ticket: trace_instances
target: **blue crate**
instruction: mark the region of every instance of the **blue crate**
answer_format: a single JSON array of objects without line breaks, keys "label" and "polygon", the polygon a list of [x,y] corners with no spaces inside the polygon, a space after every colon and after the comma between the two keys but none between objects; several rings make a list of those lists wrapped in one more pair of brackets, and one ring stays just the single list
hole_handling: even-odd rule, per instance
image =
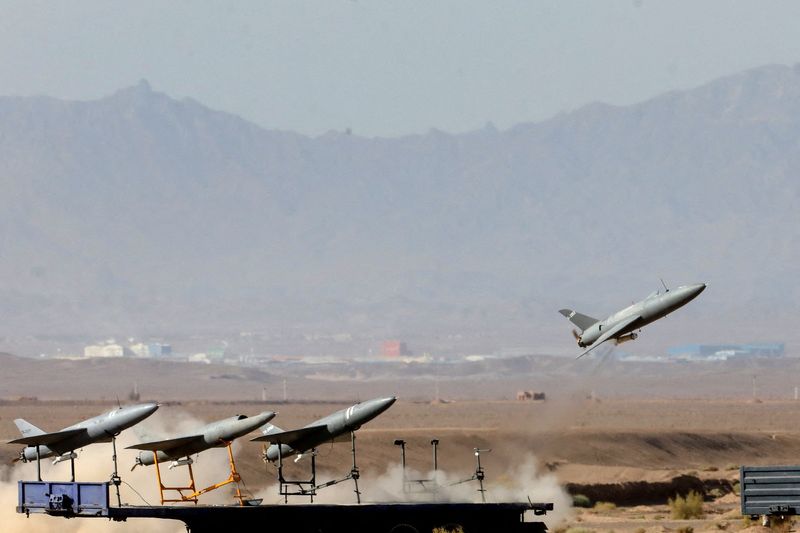
[{"label": "blue crate", "polygon": [[43,513],[60,516],[109,516],[109,482],[57,482],[35,481],[18,481],[18,501],[17,512],[26,514],[35,513]]},{"label": "blue crate", "polygon": [[740,489],[742,514],[754,516],[759,515],[795,515],[800,514],[800,466],[741,466],[740,471]]}]

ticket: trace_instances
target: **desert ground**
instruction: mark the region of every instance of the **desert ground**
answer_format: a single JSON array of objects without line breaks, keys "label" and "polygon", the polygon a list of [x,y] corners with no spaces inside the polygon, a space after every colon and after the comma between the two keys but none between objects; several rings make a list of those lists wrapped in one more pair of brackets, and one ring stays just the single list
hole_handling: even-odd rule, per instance
[{"label": "desert ground", "polygon": [[[740,515],[737,483],[740,465],[800,463],[800,402],[790,399],[754,399],[750,393],[737,397],[710,397],[685,391],[672,397],[649,397],[639,394],[604,396],[590,386],[553,389],[545,401],[520,401],[512,399],[469,399],[468,388],[476,386],[472,378],[448,381],[447,390],[463,392],[434,400],[421,399],[419,389],[406,400],[400,389],[396,405],[358,431],[358,461],[365,501],[401,498],[432,498],[432,494],[405,494],[399,469],[400,449],[392,443],[396,439],[407,440],[408,478],[432,478],[431,438],[439,439],[440,483],[449,484],[470,478],[475,468],[474,448],[492,449],[482,454],[488,500],[554,501],[557,508],[546,520],[552,529],[581,529],[595,531],[739,530],[753,525]],[[192,366],[180,388],[152,417],[120,437],[120,449],[141,439],[164,438],[191,431],[193,426],[239,413],[251,415],[269,409],[279,413],[274,423],[286,429],[300,427],[335,410],[349,406],[352,400],[324,401],[315,396],[314,380],[307,381],[306,400],[236,400],[200,400],[205,390],[221,380],[206,378],[199,384],[200,371]],[[51,432],[113,407],[117,401],[78,393],[92,389],[80,372],[60,374],[58,388],[71,380],[76,398],[8,397],[0,402],[0,438],[7,441],[18,436],[12,419],[22,417]],[[242,438],[234,447],[237,465],[249,491],[269,503],[281,502],[275,484],[275,468],[261,461],[261,447]],[[152,467],[129,471],[136,454],[130,450],[120,451],[120,472],[138,492],[123,487],[123,500],[135,505],[156,498]],[[319,481],[345,475],[350,467],[350,445],[337,443],[318,449]],[[99,444],[83,452],[77,462],[78,478],[106,479],[111,472],[110,445]],[[667,500],[692,489],[704,495],[703,517],[687,520],[673,519]],[[218,450],[199,458],[194,470],[211,483],[227,476],[224,452]],[[445,489],[437,497],[480,500],[475,481],[457,485],[452,493]],[[35,475],[34,465],[17,463],[2,472],[4,483]],[[352,501],[352,485],[344,483],[319,496],[320,501]],[[340,380],[335,386],[363,400],[357,381]],[[10,465],[20,448],[6,444],[0,451],[3,465]],[[287,466],[289,476],[306,477],[308,460]],[[44,464],[45,478],[66,475],[65,467]],[[208,498],[211,503],[230,502],[230,492],[225,488]],[[589,508],[571,507],[575,496],[586,497]],[[220,369],[202,369],[218,376]],[[144,394],[141,400],[161,400]]]}]

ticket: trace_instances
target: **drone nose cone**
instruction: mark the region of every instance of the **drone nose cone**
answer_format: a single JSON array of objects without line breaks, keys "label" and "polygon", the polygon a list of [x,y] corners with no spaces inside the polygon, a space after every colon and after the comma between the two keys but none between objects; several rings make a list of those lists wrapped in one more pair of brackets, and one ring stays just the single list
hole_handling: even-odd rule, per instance
[{"label": "drone nose cone", "polygon": [[386,397],[388,398],[375,399],[373,404],[372,409],[376,415],[382,413],[394,404],[396,400],[396,397]]},{"label": "drone nose cone", "polygon": [[688,291],[692,298],[695,297],[705,290],[707,284],[703,283],[699,283],[701,284],[697,284],[691,285],[687,287]]},{"label": "drone nose cone", "polygon": [[143,419],[148,417],[154,413],[159,407],[159,403],[146,403],[144,404],[136,405],[129,408],[131,414],[138,418]]},{"label": "drone nose cone", "polygon": [[682,286],[667,294],[673,294],[675,298],[679,301],[681,305],[687,303],[697,297],[706,287],[705,283]]},{"label": "drone nose cone", "polygon": [[378,400],[379,405],[383,406],[383,407],[387,408],[394,404],[396,401],[396,397],[392,396],[392,397],[383,398]]},{"label": "drone nose cone", "polygon": [[258,426],[264,425],[275,417],[277,413],[271,411],[267,411],[259,414],[253,417],[257,422]]}]

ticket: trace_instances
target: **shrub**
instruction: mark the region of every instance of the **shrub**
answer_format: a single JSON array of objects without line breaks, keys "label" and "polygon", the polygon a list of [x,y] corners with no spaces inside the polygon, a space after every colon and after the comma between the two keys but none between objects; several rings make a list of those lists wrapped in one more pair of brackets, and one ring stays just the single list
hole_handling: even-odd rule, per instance
[{"label": "shrub", "polygon": [[438,527],[433,529],[432,533],[464,533],[463,527],[459,525],[448,525],[446,526]]},{"label": "shrub", "polygon": [[725,496],[725,492],[722,488],[716,487],[709,491],[709,496],[710,496],[715,499],[721,498],[721,497]]},{"label": "shrub", "polygon": [[612,502],[596,502],[593,507],[593,510],[607,512],[616,509],[617,505]]},{"label": "shrub", "polygon": [[671,510],[671,515],[673,519],[680,519],[682,520],[694,518],[701,518],[703,515],[703,496],[699,493],[695,491],[690,491],[684,498],[677,494],[675,499],[669,499],[668,504]]},{"label": "shrub", "polygon": [[586,496],[582,494],[577,494],[573,496],[573,507],[588,508],[592,507],[592,503],[590,499]]},{"label": "shrub", "polygon": [[770,530],[781,533],[792,531],[794,521],[792,516],[769,516],[769,526]]},{"label": "shrub", "polygon": [[694,533],[694,531],[693,527],[689,526],[683,526],[685,527],[680,527],[677,529],[677,533]]}]

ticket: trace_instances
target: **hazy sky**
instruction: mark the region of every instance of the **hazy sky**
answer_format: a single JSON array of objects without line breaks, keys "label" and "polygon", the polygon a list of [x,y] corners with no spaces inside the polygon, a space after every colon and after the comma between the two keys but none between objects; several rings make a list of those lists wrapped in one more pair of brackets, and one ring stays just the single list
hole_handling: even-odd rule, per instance
[{"label": "hazy sky", "polygon": [[769,63],[800,63],[800,1],[669,0],[571,1],[413,1],[319,0],[192,2],[34,1],[0,1],[0,95],[44,94],[71,99],[95,99],[146,78],[154,88],[176,97],[189,96],[213,108],[232,112],[267,127],[313,134],[350,127],[359,135],[393,135],[422,132],[432,127],[455,132],[479,128],[490,120],[502,129],[519,122],[538,120],[595,100],[623,104],[641,100],[670,89],[691,87],[723,75]]}]

